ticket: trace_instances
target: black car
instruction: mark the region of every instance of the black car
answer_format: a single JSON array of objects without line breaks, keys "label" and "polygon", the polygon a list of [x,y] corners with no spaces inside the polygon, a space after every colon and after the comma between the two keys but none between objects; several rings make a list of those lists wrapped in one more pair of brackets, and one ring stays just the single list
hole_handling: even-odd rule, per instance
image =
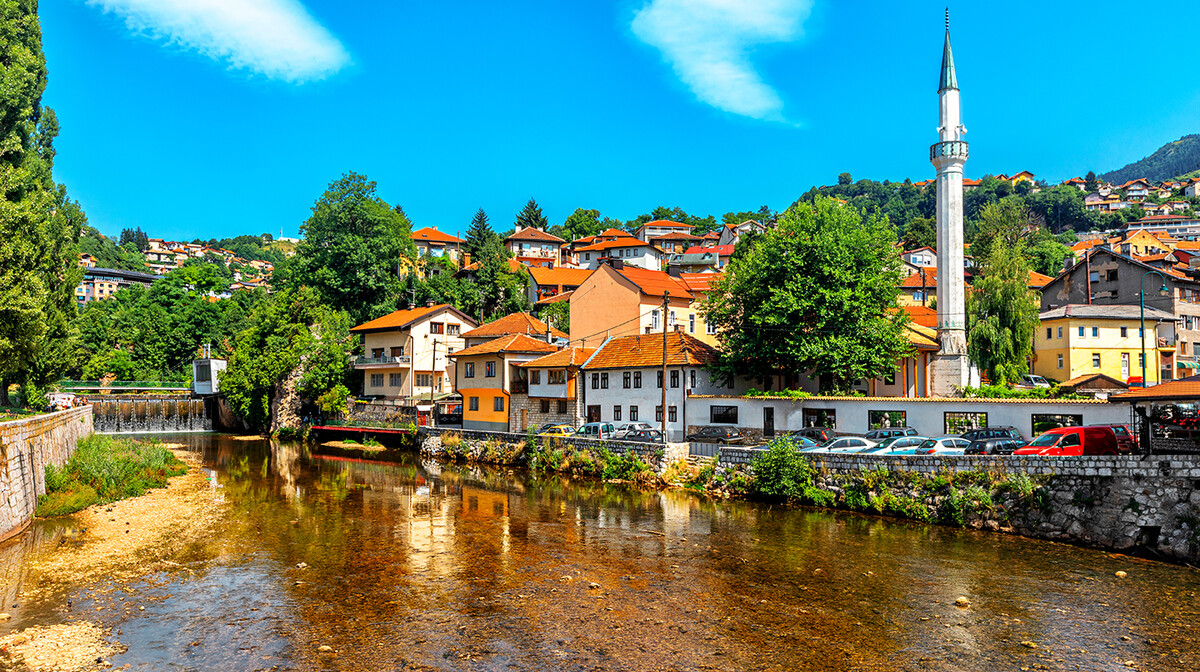
[{"label": "black car", "polygon": [[639,430],[631,430],[624,436],[622,440],[635,442],[658,443],[664,443],[662,430],[656,429],[641,429]]},{"label": "black car", "polygon": [[960,437],[972,441],[984,439],[1001,438],[1008,438],[1023,441],[1023,437],[1018,429],[1010,426],[1006,427],[995,426],[997,427],[988,427],[970,430],[961,434]]},{"label": "black car", "polygon": [[883,428],[870,430],[863,437],[873,441],[880,441],[887,438],[909,436],[915,436],[919,434],[914,428],[904,427],[894,427],[890,428]]},{"label": "black car", "polygon": [[964,454],[971,455],[1010,455],[1016,450],[1027,444],[1024,440],[1007,437],[979,439],[972,441],[970,445],[964,450]]},{"label": "black car", "polygon": [[710,443],[737,444],[743,443],[744,438],[740,431],[735,427],[728,427],[713,426],[702,428],[696,432],[685,437],[689,442]]},{"label": "black car", "polygon": [[837,433],[831,428],[808,427],[787,432],[788,435],[806,438],[820,444],[838,437]]}]

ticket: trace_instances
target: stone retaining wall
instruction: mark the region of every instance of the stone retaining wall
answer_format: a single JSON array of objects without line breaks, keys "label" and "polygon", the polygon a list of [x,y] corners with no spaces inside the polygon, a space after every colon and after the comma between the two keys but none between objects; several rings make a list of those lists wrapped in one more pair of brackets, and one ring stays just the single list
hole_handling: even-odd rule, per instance
[{"label": "stone retaining wall", "polygon": [[87,406],[23,419],[0,423],[0,542],[19,533],[31,522],[39,496],[45,493],[45,466],[50,463],[61,467],[74,451],[78,440],[93,433],[93,415],[91,406]]},{"label": "stone retaining wall", "polygon": [[[672,463],[688,457],[689,443],[674,443],[660,444],[579,438],[575,437],[542,437],[564,450],[596,450],[605,449],[615,454],[636,453],[660,474]],[[422,456],[443,457],[449,456],[442,446],[442,437],[447,434],[461,438],[467,456],[476,461],[489,461],[483,459],[489,442],[502,445],[510,448],[526,442],[527,434],[478,430],[468,430],[421,427],[418,431],[418,442]]]}]

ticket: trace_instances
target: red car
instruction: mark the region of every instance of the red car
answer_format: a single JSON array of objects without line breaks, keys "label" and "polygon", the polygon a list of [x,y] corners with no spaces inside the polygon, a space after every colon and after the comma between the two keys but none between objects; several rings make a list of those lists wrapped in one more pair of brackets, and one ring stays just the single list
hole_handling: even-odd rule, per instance
[{"label": "red car", "polygon": [[1013,455],[1068,456],[1097,455],[1116,455],[1119,451],[1117,435],[1111,426],[1087,426],[1085,427],[1065,427],[1048,430],[1023,448],[1014,451]]},{"label": "red car", "polygon": [[1138,437],[1132,433],[1131,428],[1127,425],[1109,425],[1114,431],[1117,438],[1119,452],[1125,454],[1138,452]]}]

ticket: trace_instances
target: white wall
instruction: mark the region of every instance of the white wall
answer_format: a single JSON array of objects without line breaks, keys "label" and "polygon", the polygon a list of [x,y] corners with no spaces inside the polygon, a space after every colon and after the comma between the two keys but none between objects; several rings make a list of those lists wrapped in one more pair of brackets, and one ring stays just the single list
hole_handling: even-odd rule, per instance
[{"label": "white wall", "polygon": [[[629,410],[631,406],[638,406],[638,422],[646,422],[655,427],[661,426],[655,415],[656,407],[662,404],[662,388],[657,387],[657,375],[662,368],[648,368],[597,370],[582,370],[580,381],[582,388],[581,398],[585,414],[587,406],[600,405],[601,422],[630,422]],[[740,393],[754,386],[745,380],[735,381],[734,388],[715,387],[709,374],[700,368],[670,366],[667,371],[665,379],[667,398],[664,416],[669,418],[669,406],[677,406],[677,420],[673,423],[668,421],[667,429],[669,441],[682,441],[688,424],[709,424],[688,422],[695,400],[688,392],[690,388],[691,394]],[[641,388],[624,388],[624,374],[627,370],[632,375],[636,370],[642,373]],[[609,384],[607,389],[592,389],[592,373],[609,373]],[[671,370],[680,372],[679,387],[671,387]],[[614,408],[617,404],[622,407],[621,420],[615,420]],[[691,375],[695,373],[696,385],[691,387]],[[708,411],[706,404],[704,412],[706,419]]]}]

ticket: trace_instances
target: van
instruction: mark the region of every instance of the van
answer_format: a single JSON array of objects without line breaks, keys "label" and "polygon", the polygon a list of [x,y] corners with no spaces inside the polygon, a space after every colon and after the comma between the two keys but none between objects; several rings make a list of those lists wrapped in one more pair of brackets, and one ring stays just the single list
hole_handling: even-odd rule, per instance
[{"label": "van", "polygon": [[607,440],[614,438],[615,430],[613,423],[591,422],[593,423],[587,423],[579,427],[575,434],[577,437]]},{"label": "van", "polygon": [[1021,449],[1014,451],[1013,455],[1068,456],[1097,455],[1115,455],[1119,453],[1117,436],[1111,426],[1085,426],[1083,427],[1064,427],[1048,430]]}]

